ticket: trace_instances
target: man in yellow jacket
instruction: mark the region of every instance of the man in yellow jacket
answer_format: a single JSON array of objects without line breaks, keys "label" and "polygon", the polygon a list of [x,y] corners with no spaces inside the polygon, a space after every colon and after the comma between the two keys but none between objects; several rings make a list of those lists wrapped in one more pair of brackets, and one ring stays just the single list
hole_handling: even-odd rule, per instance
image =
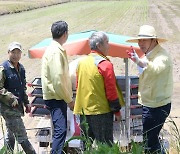
[{"label": "man in yellow jacket", "polygon": [[167,40],[157,37],[154,27],[147,25],[142,25],[137,38],[130,39],[128,42],[138,43],[140,49],[144,52],[145,56],[144,58],[140,59],[136,53],[133,49],[128,53],[130,57],[138,66],[140,71],[139,82],[139,88],[138,97],[139,103],[143,105],[143,111],[142,115],[143,119],[143,132],[146,149],[145,147],[145,153],[165,153],[160,144],[159,139],[159,134],[162,127],[164,123],[170,112],[171,106],[171,101],[173,85],[173,78],[172,74],[173,68],[172,60],[169,53],[158,44]]},{"label": "man in yellow jacket", "polygon": [[87,135],[83,123],[81,127],[83,131],[87,136],[100,142],[109,144],[111,146],[113,142],[113,113],[115,113],[117,119],[121,118],[120,117],[120,111],[121,107],[120,102],[123,103],[123,98],[118,96],[122,96],[118,90],[119,89],[116,84],[116,80],[114,72],[113,65],[107,57],[106,57],[108,53],[109,49],[109,40],[107,36],[104,32],[94,32],[89,39],[91,49],[91,53],[86,57],[82,58],[78,64],[77,71],[77,89],[75,105],[74,110],[74,114],[80,115],[80,120],[82,123],[84,116],[83,118],[83,113],[84,113],[89,127]]},{"label": "man in yellow jacket", "polygon": [[43,98],[47,107],[50,111],[54,129],[53,132],[53,138],[51,154],[61,154],[64,152],[62,152],[66,136],[67,128],[67,105],[69,106],[72,111],[73,109],[74,103],[72,99],[72,87],[71,80],[69,74],[68,68],[68,64],[66,52],[63,48],[62,46],[66,41],[68,37],[68,26],[66,22],[64,21],[58,21],[54,23],[53,22],[51,29],[53,39],[51,43],[46,50],[43,56],[42,63],[42,69],[41,74],[42,84]]}]

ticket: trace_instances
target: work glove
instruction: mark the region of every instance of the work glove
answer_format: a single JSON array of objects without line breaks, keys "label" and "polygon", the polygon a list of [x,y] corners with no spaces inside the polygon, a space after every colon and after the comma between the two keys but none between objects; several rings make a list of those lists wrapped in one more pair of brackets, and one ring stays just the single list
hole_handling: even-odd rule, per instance
[{"label": "work glove", "polygon": [[16,99],[14,99],[13,103],[11,105],[12,107],[16,107],[18,104],[18,100]]},{"label": "work glove", "polygon": [[146,56],[142,59],[140,58],[139,57],[136,52],[131,45],[130,49],[131,47],[130,51],[128,50],[126,50],[127,53],[130,59],[134,62],[139,66],[142,68],[145,68],[147,66],[148,62],[148,60]]},{"label": "work glove", "polygon": [[131,45],[130,50],[126,50],[127,53],[130,59],[137,64],[139,63],[140,59],[136,52]]},{"label": "work glove", "polygon": [[26,104],[25,107],[26,108],[25,111],[26,113],[30,113],[31,111],[31,105],[30,104]]}]

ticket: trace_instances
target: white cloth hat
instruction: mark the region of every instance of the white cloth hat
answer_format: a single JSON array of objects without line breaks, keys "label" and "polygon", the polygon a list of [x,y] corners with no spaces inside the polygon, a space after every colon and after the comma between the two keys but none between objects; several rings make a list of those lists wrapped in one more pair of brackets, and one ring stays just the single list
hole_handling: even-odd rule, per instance
[{"label": "white cloth hat", "polygon": [[126,42],[138,43],[138,40],[143,39],[149,39],[156,38],[159,43],[161,43],[167,41],[167,40],[162,38],[158,38],[155,30],[154,27],[153,27],[149,25],[143,25],[142,27],[141,25],[139,32],[138,37],[135,37],[131,39],[128,39]]},{"label": "white cloth hat", "polygon": [[15,49],[20,49],[18,50],[22,51],[22,47],[20,43],[16,42],[11,42],[13,43],[10,43],[8,47],[8,51],[13,51]]}]

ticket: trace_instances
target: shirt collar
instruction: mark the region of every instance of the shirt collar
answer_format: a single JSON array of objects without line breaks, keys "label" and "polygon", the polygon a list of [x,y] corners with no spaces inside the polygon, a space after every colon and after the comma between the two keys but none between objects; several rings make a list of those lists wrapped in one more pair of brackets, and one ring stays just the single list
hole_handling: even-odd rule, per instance
[{"label": "shirt collar", "polygon": [[91,50],[92,55],[93,53],[97,54],[102,57],[108,60],[109,61],[110,61],[109,58],[102,53],[94,50]]},{"label": "shirt collar", "polygon": [[150,59],[154,57],[160,50],[161,46],[159,44],[157,45],[147,54],[146,55],[147,58]]},{"label": "shirt collar", "polygon": [[146,54],[146,57],[149,57],[151,55],[152,51],[152,50]]},{"label": "shirt collar", "polygon": [[61,51],[65,52],[65,49],[62,47],[63,46],[56,41],[54,40],[53,39],[51,43],[57,46],[58,46],[58,47]]},{"label": "shirt collar", "polygon": [[[10,61],[9,59],[8,62],[9,67],[13,69],[14,68],[15,68],[11,62]],[[18,61],[18,66],[20,69],[20,65]]]}]

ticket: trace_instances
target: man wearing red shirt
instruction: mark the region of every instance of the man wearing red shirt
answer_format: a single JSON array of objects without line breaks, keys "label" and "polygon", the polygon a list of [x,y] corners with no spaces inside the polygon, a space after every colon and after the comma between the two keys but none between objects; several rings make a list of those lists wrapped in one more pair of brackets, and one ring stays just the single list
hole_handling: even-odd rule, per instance
[{"label": "man wearing red shirt", "polygon": [[124,103],[120,93],[119,89],[116,84],[116,80],[114,72],[113,65],[107,57],[109,49],[109,40],[107,36],[104,32],[94,32],[89,39],[91,49],[91,53],[87,56],[81,59],[78,64],[77,71],[77,89],[75,105],[74,110],[74,114],[82,115],[80,117],[81,122],[83,119],[83,112],[86,117],[86,121],[89,127],[88,134],[85,133],[85,129],[82,125],[81,128],[85,134],[92,138],[100,142],[106,143],[111,146],[113,142],[113,115],[115,112],[116,119],[120,121],[120,111],[121,107],[120,103]]}]

